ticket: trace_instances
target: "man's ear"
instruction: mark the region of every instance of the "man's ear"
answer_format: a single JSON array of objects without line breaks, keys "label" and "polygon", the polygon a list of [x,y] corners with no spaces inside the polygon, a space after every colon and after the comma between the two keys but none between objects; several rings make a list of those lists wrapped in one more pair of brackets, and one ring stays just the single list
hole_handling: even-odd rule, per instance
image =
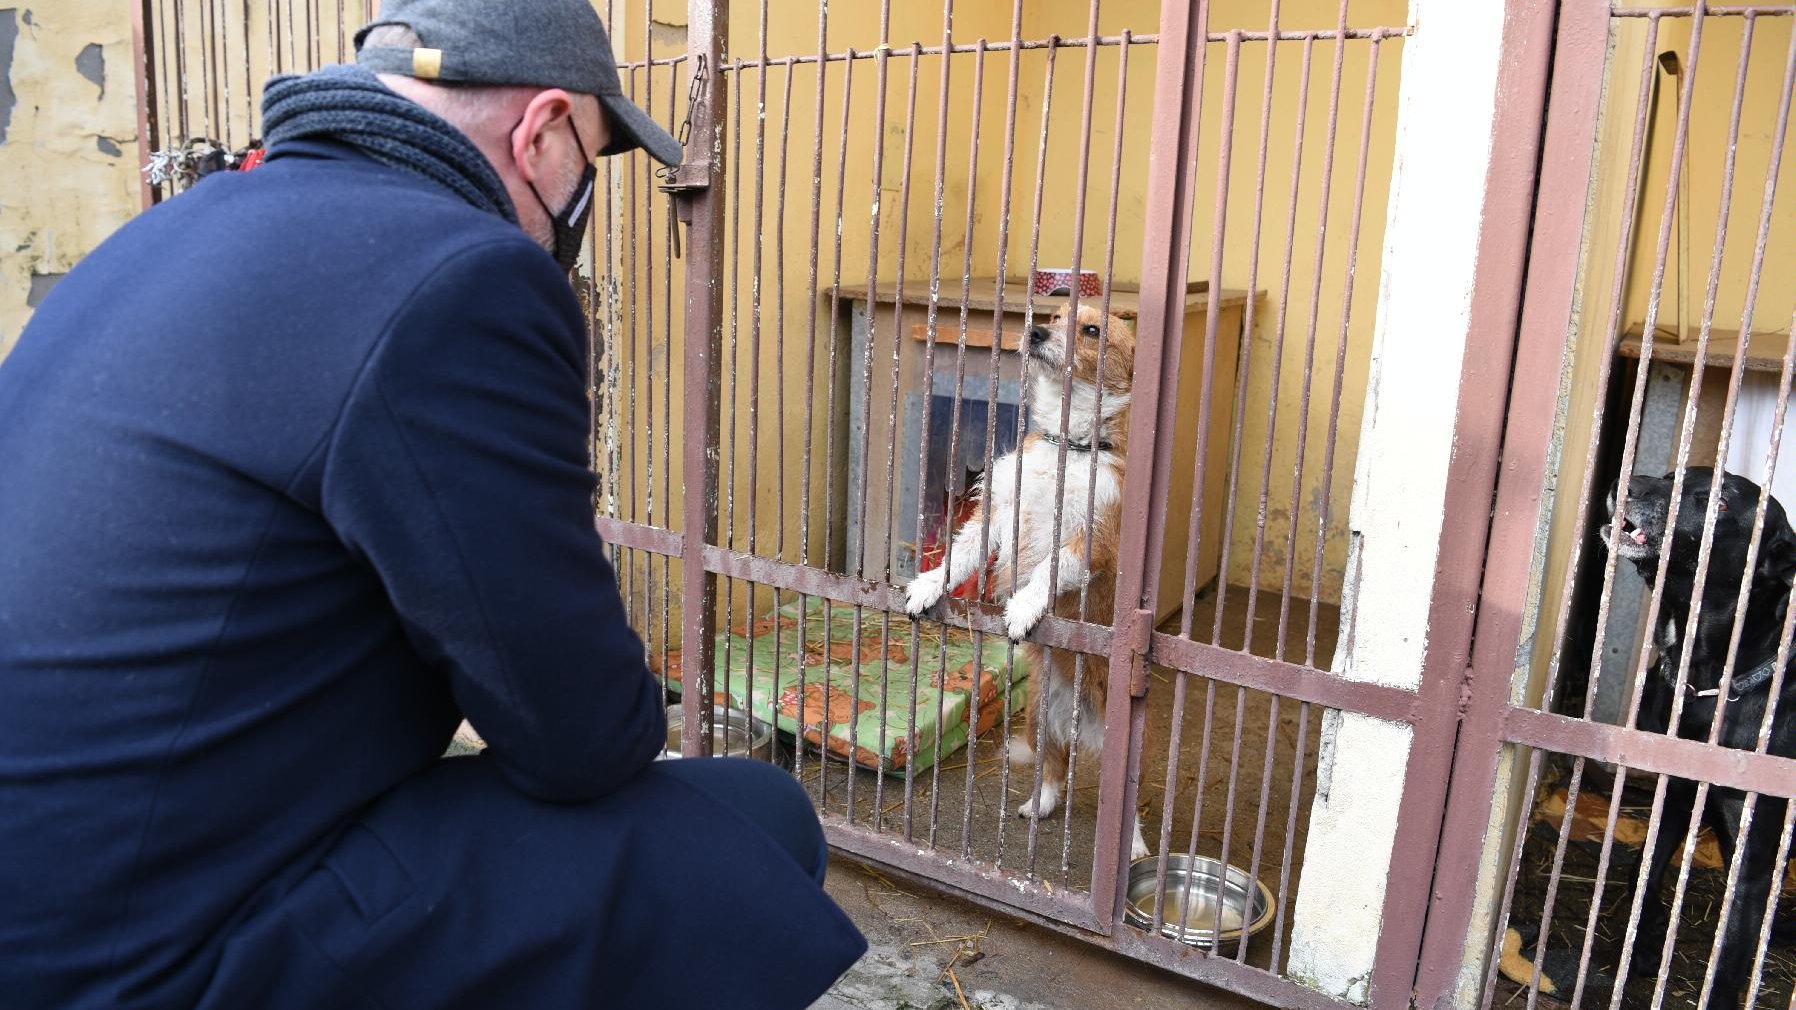
[{"label": "man's ear", "polygon": [[509,139],[510,151],[520,177],[526,183],[536,183],[554,164],[552,133],[556,126],[571,115],[573,106],[570,94],[562,89],[547,89],[535,95],[526,106]]},{"label": "man's ear", "polygon": [[1777,580],[1787,590],[1791,588],[1793,578],[1796,574],[1796,531],[1792,531],[1782,506],[1773,498],[1766,504],[1764,525],[1755,573],[1756,578]]}]

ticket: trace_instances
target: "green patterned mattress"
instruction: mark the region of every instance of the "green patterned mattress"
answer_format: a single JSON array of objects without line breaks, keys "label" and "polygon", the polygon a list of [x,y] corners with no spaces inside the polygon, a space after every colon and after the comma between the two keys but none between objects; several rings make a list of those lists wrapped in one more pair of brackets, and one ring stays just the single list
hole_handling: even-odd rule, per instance
[{"label": "green patterned mattress", "polygon": [[[1026,661],[1019,649],[1009,672],[1011,690],[1003,690],[1007,643],[1003,636],[985,635],[977,657],[972,632],[949,627],[945,647],[941,626],[923,625],[917,636],[914,692],[910,622],[897,614],[890,619],[890,639],[882,635],[883,613],[871,609],[862,613],[858,657],[855,653],[855,609],[810,597],[804,607],[801,637],[799,601],[788,603],[770,615],[719,634],[716,641],[714,699],[727,703],[808,742],[869,769],[922,771],[965,746],[975,712],[980,734],[1000,722],[1006,700],[1013,714],[1025,703]],[[677,650],[668,655],[666,675],[671,691],[682,692],[680,655]],[[659,655],[650,661],[660,674]]]}]

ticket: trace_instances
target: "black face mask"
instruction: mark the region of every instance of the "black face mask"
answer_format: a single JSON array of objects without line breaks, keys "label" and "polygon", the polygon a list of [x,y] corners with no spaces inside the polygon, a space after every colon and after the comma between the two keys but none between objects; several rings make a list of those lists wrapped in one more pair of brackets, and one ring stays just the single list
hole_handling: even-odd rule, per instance
[{"label": "black face mask", "polygon": [[586,167],[574,194],[562,212],[558,214],[551,210],[533,184],[527,183],[553,226],[553,256],[563,271],[572,274],[583,246],[586,227],[592,208],[592,198],[596,181],[596,166],[592,164],[576,127],[570,117],[569,124]]}]

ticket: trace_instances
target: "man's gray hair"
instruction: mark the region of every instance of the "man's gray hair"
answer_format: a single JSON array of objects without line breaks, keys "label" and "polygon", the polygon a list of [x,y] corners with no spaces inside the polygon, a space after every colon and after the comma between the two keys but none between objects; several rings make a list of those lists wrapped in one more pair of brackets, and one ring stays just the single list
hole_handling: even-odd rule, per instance
[{"label": "man's gray hair", "polygon": [[422,45],[422,40],[406,25],[383,24],[370,29],[363,43],[364,46],[399,48],[416,48]]},{"label": "man's gray hair", "polygon": [[[423,105],[472,137],[494,136],[510,125],[508,118],[517,102],[516,97],[520,91],[535,90],[522,88],[457,85],[423,81],[396,75],[382,75],[383,81],[407,97]],[[423,44],[418,35],[408,26],[387,24],[370,29],[363,43],[363,47],[417,48]]]}]

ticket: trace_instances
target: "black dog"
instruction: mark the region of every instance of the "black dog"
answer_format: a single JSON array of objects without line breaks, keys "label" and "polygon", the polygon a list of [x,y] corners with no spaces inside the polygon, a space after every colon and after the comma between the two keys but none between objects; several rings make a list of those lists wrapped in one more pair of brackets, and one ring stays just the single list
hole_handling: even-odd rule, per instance
[{"label": "black dog", "polygon": [[[1631,478],[1616,552],[1633,563],[1650,587],[1657,577],[1661,556],[1669,553],[1654,639],[1659,658],[1642,694],[1640,729],[1667,732],[1681,661],[1689,650],[1685,698],[1676,730],[1678,737],[1706,740],[1715,714],[1728,643],[1738,620],[1741,636],[1718,742],[1729,748],[1753,750],[1768,706],[1775,704],[1769,753],[1796,757],[1796,676],[1785,675],[1776,699],[1769,696],[1776,653],[1796,568],[1796,537],[1781,505],[1768,495],[1760,544],[1746,598],[1740,598],[1751,530],[1763,490],[1752,482],[1735,474],[1721,474],[1714,533],[1698,621],[1687,637],[1704,515],[1716,474],[1711,468],[1687,468],[1674,527],[1666,532],[1675,475]],[[1737,1007],[1748,981],[1771,888],[1783,881],[1782,866],[1775,866],[1786,800],[1763,796],[1756,800],[1734,899],[1717,956],[1712,1007]],[[1691,779],[1671,778],[1644,885],[1647,895],[1632,958],[1632,974],[1657,972],[1670,913],[1659,897],[1670,859],[1688,830],[1697,786]],[[1701,816],[1714,830],[1724,856],[1730,861],[1739,838],[1746,796],[1736,789],[1711,787]],[[1611,523],[1597,534],[1606,545]],[[1613,517],[1616,493],[1610,491],[1609,514]]]}]

